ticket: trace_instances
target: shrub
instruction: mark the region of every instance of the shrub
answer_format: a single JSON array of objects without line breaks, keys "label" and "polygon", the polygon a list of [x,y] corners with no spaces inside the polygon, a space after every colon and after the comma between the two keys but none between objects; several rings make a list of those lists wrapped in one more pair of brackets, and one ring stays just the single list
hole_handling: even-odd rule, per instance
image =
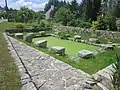
[{"label": "shrub", "polygon": [[61,39],[67,39],[65,40],[69,39],[67,38],[71,36],[65,32],[59,32],[58,34]]},{"label": "shrub", "polygon": [[79,23],[79,27],[84,28],[90,28],[91,27],[91,23],[89,22],[82,21]]},{"label": "shrub", "polygon": [[33,29],[38,29],[38,25],[32,25]]},{"label": "shrub", "polygon": [[90,28],[91,27],[91,23],[89,22],[78,19],[74,19],[72,20],[66,25],[71,26],[72,26],[84,28]]},{"label": "shrub", "polygon": [[73,26],[77,27],[79,25],[78,22],[79,24],[78,20],[73,20],[75,19],[72,20],[66,24],[68,25],[66,26]]},{"label": "shrub", "polygon": [[98,30],[99,28],[99,22],[97,21],[93,21],[92,23],[92,27],[94,30]]},{"label": "shrub", "polygon": [[105,15],[104,19],[103,17],[105,24],[106,22],[107,28],[107,29],[111,30],[115,30],[113,31],[117,30],[116,23],[116,17],[112,15],[108,14],[106,15]]},{"label": "shrub", "polygon": [[39,28],[44,27],[46,26],[44,22],[42,20],[39,25]]},{"label": "shrub", "polygon": [[25,28],[23,27],[25,26],[21,23],[17,23],[16,26],[16,28],[21,29]]},{"label": "shrub", "polygon": [[92,28],[98,30],[106,30],[107,28],[106,20],[101,16],[98,16],[97,19],[97,21],[93,21],[92,24]]},{"label": "shrub", "polygon": [[99,22],[98,29],[99,30],[106,30],[107,28],[107,24],[104,17],[102,16],[98,16],[97,19],[98,24]]}]

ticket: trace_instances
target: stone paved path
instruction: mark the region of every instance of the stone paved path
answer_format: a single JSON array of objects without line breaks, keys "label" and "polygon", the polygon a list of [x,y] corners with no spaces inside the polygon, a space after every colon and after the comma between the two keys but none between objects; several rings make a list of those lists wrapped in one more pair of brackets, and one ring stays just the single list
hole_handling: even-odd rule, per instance
[{"label": "stone paved path", "polygon": [[[8,45],[11,53],[13,57],[14,59],[15,57],[15,62],[18,67],[21,77],[21,84],[22,90],[93,90],[91,84],[93,81],[91,78],[91,76],[87,74],[82,71],[71,67],[71,66],[60,61],[51,56],[50,56],[31,47],[16,40],[10,37],[9,38],[9,39],[5,36],[8,42]],[[98,90],[97,88],[96,90]]]}]

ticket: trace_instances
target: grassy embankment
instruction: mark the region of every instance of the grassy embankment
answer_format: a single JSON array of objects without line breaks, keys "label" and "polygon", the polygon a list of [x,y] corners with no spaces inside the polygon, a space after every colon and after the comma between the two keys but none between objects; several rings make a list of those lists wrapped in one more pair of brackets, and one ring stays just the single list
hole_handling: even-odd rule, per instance
[{"label": "grassy embankment", "polygon": [[3,35],[3,31],[4,32],[6,28],[10,28],[14,26],[14,23],[7,23],[3,22],[5,23],[0,23],[0,90],[20,90],[20,79],[17,67],[16,66],[14,63],[13,59],[10,55],[9,51],[8,50],[8,46],[6,41]]}]

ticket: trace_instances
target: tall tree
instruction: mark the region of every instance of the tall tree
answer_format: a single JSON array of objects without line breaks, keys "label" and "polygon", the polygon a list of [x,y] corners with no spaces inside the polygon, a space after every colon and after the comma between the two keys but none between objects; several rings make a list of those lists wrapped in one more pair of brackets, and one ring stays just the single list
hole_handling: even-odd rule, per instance
[{"label": "tall tree", "polygon": [[86,20],[91,20],[89,19],[93,20],[96,20],[100,10],[101,4],[101,0],[83,0],[82,3],[82,16],[85,17]]},{"label": "tall tree", "polygon": [[55,19],[57,22],[61,22],[63,25],[67,25],[74,17],[73,13],[70,11],[71,10],[64,7],[61,7],[55,14]]},{"label": "tall tree", "polygon": [[69,4],[71,12],[75,15],[76,18],[80,17],[79,16],[79,6],[77,2],[77,0],[73,0],[72,2],[71,0],[70,6]]},{"label": "tall tree", "polygon": [[34,16],[33,18],[34,13],[35,12],[25,7],[22,7],[17,13],[17,18],[16,18],[18,22],[26,22],[26,24],[29,20],[33,20]]},{"label": "tall tree", "polygon": [[78,6],[79,6],[76,0],[73,0],[70,5],[70,8],[72,12],[78,12]]},{"label": "tall tree", "polygon": [[101,0],[93,0],[92,5],[93,3],[92,8],[92,13],[93,11],[91,19],[94,20],[96,20],[98,15],[100,14],[101,4]]},{"label": "tall tree", "polygon": [[114,6],[113,15],[117,17],[118,18],[120,18],[120,0],[116,0],[116,5]]}]

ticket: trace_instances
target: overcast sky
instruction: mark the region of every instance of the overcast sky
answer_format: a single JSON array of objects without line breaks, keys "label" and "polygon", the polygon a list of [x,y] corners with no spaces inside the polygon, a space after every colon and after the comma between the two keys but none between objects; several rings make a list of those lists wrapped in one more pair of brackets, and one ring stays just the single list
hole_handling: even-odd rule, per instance
[{"label": "overcast sky", "polygon": [[[45,5],[48,1],[49,0],[7,0],[8,2],[8,7],[11,8],[16,9],[20,9],[20,7],[25,6],[36,11],[43,10]],[[4,1],[6,0],[0,0],[0,6],[5,6],[5,2]],[[81,0],[77,0],[79,4],[81,1]],[[71,0],[65,0],[68,1],[73,1]]]}]

